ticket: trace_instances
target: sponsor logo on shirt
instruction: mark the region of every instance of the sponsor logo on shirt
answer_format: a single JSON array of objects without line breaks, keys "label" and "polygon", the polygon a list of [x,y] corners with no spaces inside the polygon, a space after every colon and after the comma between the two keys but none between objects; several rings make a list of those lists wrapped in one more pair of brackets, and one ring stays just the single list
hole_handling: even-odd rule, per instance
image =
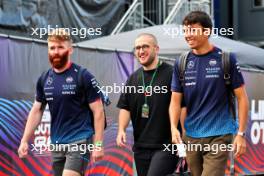
[{"label": "sponsor logo on shirt", "polygon": [[218,62],[214,59],[210,59],[209,64],[210,66],[214,67],[217,63]]},{"label": "sponsor logo on shirt", "polygon": [[191,71],[185,71],[186,74],[196,74],[198,72],[194,70]]},{"label": "sponsor logo on shirt", "polygon": [[54,89],[54,87],[44,87],[44,90],[50,90]]},{"label": "sponsor logo on shirt", "polygon": [[70,76],[66,78],[66,82],[68,83],[72,83],[73,82],[73,78]]},{"label": "sponsor logo on shirt", "polygon": [[206,78],[219,78],[219,75],[213,74],[211,75],[206,75]]},{"label": "sponsor logo on shirt", "polygon": [[195,64],[194,65],[194,61],[189,61],[187,65],[188,70],[189,69],[193,68]]},{"label": "sponsor logo on shirt", "polygon": [[195,80],[197,78],[194,76],[187,76],[186,75],[185,80]]},{"label": "sponsor logo on shirt", "polygon": [[48,97],[50,98],[46,98],[46,101],[53,101],[53,97]]},{"label": "sponsor logo on shirt", "polygon": [[236,63],[236,68],[238,72],[241,72],[240,67],[238,63]]},{"label": "sponsor logo on shirt", "polygon": [[62,87],[62,95],[75,95],[76,93],[76,86],[77,88],[76,84],[65,84],[67,85],[63,84]]},{"label": "sponsor logo on shirt", "polygon": [[184,84],[186,85],[184,86],[192,86],[196,85],[196,82],[189,82]]},{"label": "sponsor logo on shirt", "polygon": [[47,80],[47,85],[51,85],[53,82],[53,81],[52,77],[48,77]]},{"label": "sponsor logo on shirt", "polygon": [[[220,67],[208,67],[210,68],[206,68],[206,74],[205,78],[219,78],[219,76],[220,78],[219,73],[221,69]],[[213,61],[211,62],[214,64],[217,64],[213,62],[215,61]],[[209,63],[210,65],[210,60]]]}]

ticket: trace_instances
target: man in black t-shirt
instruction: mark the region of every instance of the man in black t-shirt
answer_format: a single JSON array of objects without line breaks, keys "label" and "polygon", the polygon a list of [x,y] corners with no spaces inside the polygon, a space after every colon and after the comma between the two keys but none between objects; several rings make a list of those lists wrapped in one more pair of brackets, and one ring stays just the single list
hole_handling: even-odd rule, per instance
[{"label": "man in black t-shirt", "polygon": [[170,174],[174,171],[178,160],[177,156],[168,150],[166,151],[164,146],[171,143],[171,130],[168,110],[171,96],[170,86],[173,70],[172,66],[164,62],[158,61],[158,55],[159,47],[155,36],[147,33],[143,33],[136,38],[135,43],[134,53],[142,67],[133,73],[128,79],[121,95],[117,106],[120,108],[119,121],[119,128],[116,141],[118,146],[124,147],[126,142],[126,129],[131,118],[133,128],[134,138],[134,147],[133,145],[134,157],[138,176],[158,176]]}]

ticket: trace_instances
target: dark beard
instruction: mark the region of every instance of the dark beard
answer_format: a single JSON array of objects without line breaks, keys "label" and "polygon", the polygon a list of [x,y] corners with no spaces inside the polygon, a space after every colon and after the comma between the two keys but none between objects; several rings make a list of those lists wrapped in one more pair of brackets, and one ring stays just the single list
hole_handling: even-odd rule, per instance
[{"label": "dark beard", "polygon": [[52,55],[49,54],[49,60],[53,68],[60,69],[64,67],[67,63],[68,61],[69,51],[65,51],[62,55],[57,54],[52,56]]}]

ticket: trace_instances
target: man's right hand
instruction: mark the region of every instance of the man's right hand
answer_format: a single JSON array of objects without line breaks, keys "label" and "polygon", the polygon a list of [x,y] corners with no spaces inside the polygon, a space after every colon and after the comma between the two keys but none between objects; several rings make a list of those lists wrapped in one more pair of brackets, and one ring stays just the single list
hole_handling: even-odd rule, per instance
[{"label": "man's right hand", "polygon": [[18,154],[20,158],[24,158],[28,153],[28,151],[29,147],[27,142],[21,142],[19,147],[18,150]]},{"label": "man's right hand", "polygon": [[181,144],[182,142],[181,136],[179,130],[175,128],[176,129],[171,129],[172,137],[172,143],[177,144]]},{"label": "man's right hand", "polygon": [[125,147],[126,145],[126,133],[123,131],[119,131],[116,139],[117,146],[121,147]]}]

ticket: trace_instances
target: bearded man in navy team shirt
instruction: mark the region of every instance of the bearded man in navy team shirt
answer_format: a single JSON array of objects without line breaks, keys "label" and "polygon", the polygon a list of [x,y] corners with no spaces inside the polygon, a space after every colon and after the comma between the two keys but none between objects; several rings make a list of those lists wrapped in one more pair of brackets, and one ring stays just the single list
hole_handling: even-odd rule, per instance
[{"label": "bearded man in navy team shirt", "polygon": [[[224,79],[224,74],[222,66],[222,50],[212,45],[208,39],[212,30],[212,23],[210,18],[206,13],[199,11],[194,11],[187,15],[183,21],[185,38],[192,51],[187,56],[184,79],[180,79],[179,58],[175,63],[171,87],[172,93],[171,101],[169,110],[171,121],[172,143],[182,143],[181,138],[177,126],[179,120],[182,98],[187,108],[187,116],[184,122],[186,132],[182,139],[187,145],[187,161],[193,176],[224,176],[228,155],[228,150],[232,149],[232,143],[233,135],[235,135],[233,143],[234,155],[238,157],[246,152],[246,145],[245,134],[248,115],[248,100],[244,85],[244,81],[235,57],[232,53],[230,56],[230,73],[231,89],[228,89]],[[237,99],[238,109],[238,114],[239,126],[236,121],[231,112],[228,99],[228,94],[232,89]],[[189,148],[193,144],[201,146],[196,148]],[[215,150],[216,146],[218,150]]]},{"label": "bearded man in navy team shirt", "polygon": [[[92,137],[95,147],[92,152],[92,159],[95,161],[101,159],[104,154],[102,144],[105,121],[104,115],[103,106],[98,90],[94,85],[95,78],[86,70],[82,71],[81,67],[71,62],[70,57],[73,51],[71,36],[63,29],[55,29],[48,37],[48,50],[49,60],[52,67],[48,72],[41,76],[38,80],[36,88],[36,99],[30,112],[18,152],[20,158],[25,157],[28,153],[28,142],[34,131],[41,121],[42,115],[47,103],[51,114],[51,144],[62,145],[55,151],[51,151],[52,155],[52,167],[55,175],[74,176],[84,175],[87,164],[90,158],[90,151],[88,151],[88,144],[92,143]],[[83,85],[81,89],[79,85],[79,74],[81,74]],[[84,144],[87,150],[83,151]],[[94,124],[92,124],[92,118],[94,118]]]}]

